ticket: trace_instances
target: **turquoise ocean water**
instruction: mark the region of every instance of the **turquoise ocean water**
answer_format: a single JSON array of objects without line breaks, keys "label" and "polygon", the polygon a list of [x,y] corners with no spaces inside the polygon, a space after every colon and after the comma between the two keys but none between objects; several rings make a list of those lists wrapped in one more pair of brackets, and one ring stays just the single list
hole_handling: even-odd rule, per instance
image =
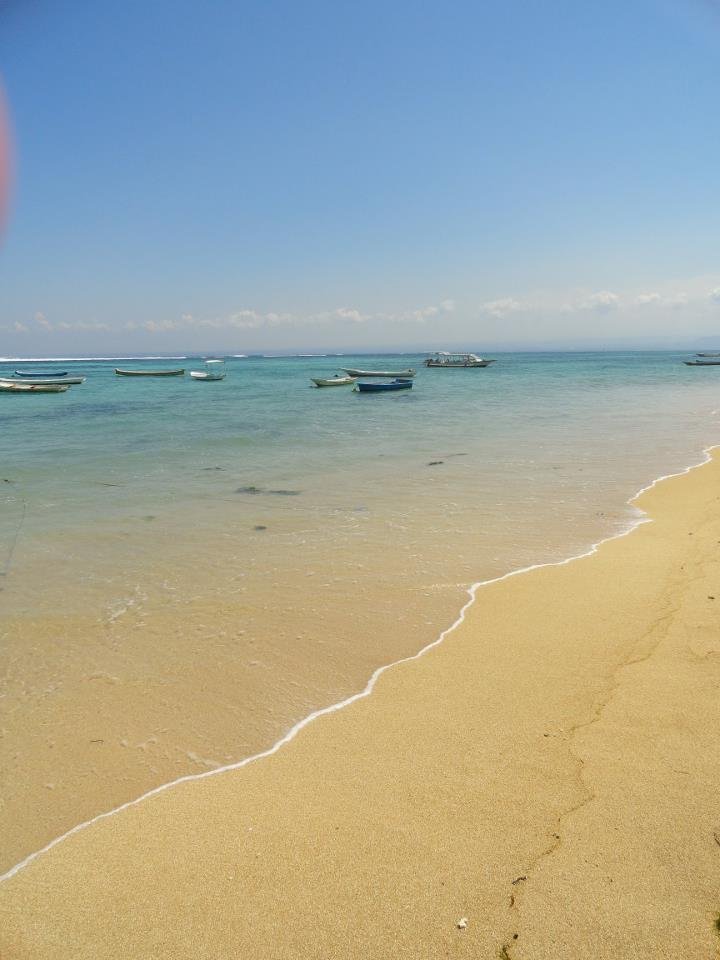
[{"label": "turquoise ocean water", "polygon": [[[685,368],[680,354],[656,353],[499,354],[496,364],[484,370],[427,370],[420,356],[286,357],[229,359],[225,382],[200,384],[187,378],[131,379],[114,376],[112,361],[62,361],[54,366],[88,378],[64,395],[0,398],[2,472],[0,524],[6,602],[25,612],[87,603],[89,593],[110,610],[142,585],[153,590],[153,568],[160,558],[163,577],[219,581],[231,565],[259,567],[266,552],[287,571],[346,546],[372,565],[372,551],[397,550],[398,565],[406,552],[454,558],[458,568],[449,579],[469,581],[570,552],[628,522],[627,497],[656,477],[698,461],[703,447],[720,439],[720,369]],[[345,388],[313,389],[308,377],[334,373],[341,366],[418,367],[412,392],[368,397]],[[156,367],[158,360],[123,364]],[[19,363],[5,363],[8,375]]]}]

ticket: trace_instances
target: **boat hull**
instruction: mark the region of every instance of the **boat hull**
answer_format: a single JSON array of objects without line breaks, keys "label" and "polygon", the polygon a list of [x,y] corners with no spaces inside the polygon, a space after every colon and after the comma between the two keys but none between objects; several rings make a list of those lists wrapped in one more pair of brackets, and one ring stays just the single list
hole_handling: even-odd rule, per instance
[{"label": "boat hull", "polygon": [[490,360],[483,360],[478,362],[456,363],[446,363],[430,360],[425,361],[425,366],[429,368],[456,369],[466,369],[485,368],[496,361],[492,359]]},{"label": "boat hull", "polygon": [[16,383],[10,384],[6,382],[0,382],[0,392],[7,394],[51,393],[59,393],[66,392],[69,388],[69,384],[44,384]]},{"label": "boat hull", "polygon": [[395,378],[410,379],[416,376],[416,370],[411,368],[401,371],[372,371],[344,368],[340,368],[349,376],[357,378],[359,377],[376,378]]},{"label": "boat hull", "polygon": [[702,360],[684,361],[685,365],[690,366],[720,366],[720,359],[716,360]]},{"label": "boat hull", "polygon": [[327,378],[310,378],[313,383],[319,388],[341,386],[350,385],[356,382],[357,378],[356,377],[348,376],[349,377]]},{"label": "boat hull", "polygon": [[132,377],[159,377],[182,376],[185,372],[185,368],[169,370],[131,370],[115,368],[114,373],[119,376]]},{"label": "boat hull", "polygon": [[68,386],[81,384],[85,382],[86,377],[40,378],[33,379],[26,377],[22,378],[0,378],[0,383],[5,384],[11,384],[41,386],[63,385]]},{"label": "boat hull", "polygon": [[37,379],[46,378],[55,379],[67,377],[68,375],[67,371],[45,371],[41,370],[29,371],[14,370],[15,375],[20,377]]},{"label": "boat hull", "polygon": [[200,371],[190,371],[190,377],[195,380],[204,381],[217,381],[224,380],[226,376],[226,373],[214,374],[210,374]]},{"label": "boat hull", "polygon": [[355,389],[359,392],[368,393],[393,392],[403,390],[412,389],[413,384],[411,379],[399,379],[391,383],[373,383],[357,382]]}]

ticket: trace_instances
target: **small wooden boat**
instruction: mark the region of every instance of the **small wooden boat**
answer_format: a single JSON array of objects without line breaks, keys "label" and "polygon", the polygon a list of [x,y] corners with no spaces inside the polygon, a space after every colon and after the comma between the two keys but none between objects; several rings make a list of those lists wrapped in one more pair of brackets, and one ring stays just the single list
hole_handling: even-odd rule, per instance
[{"label": "small wooden boat", "polygon": [[85,377],[55,377],[34,378],[25,377],[21,378],[0,378],[0,383],[21,384],[40,386],[45,385],[64,385],[68,386],[81,384],[85,382]]},{"label": "small wooden boat", "polygon": [[151,369],[134,370],[115,368],[114,373],[119,376],[125,376],[129,377],[140,376],[158,377],[181,376],[185,373],[185,368],[165,370]]},{"label": "small wooden boat", "polygon": [[310,378],[311,380],[318,388],[323,387],[328,387],[349,385],[355,383],[358,377],[337,375],[331,378]]},{"label": "small wooden boat", "polygon": [[713,359],[700,359],[696,360],[684,361],[685,365],[692,366],[711,366],[720,365],[720,358],[712,360]]},{"label": "small wooden boat", "polygon": [[52,378],[54,379],[68,376],[67,371],[48,371],[36,370],[30,371],[14,370],[15,376],[35,378]]},{"label": "small wooden boat", "polygon": [[348,375],[355,378],[364,377],[391,378],[410,379],[416,376],[416,370],[411,368],[399,371],[389,371],[363,370],[347,368],[341,368]]},{"label": "small wooden boat", "polygon": [[201,371],[190,371],[190,377],[196,380],[205,381],[216,381],[223,380],[226,375],[224,368],[224,361],[219,359],[205,360],[205,370]]},{"label": "small wooden boat", "polygon": [[703,353],[697,353],[695,356],[705,358],[720,358],[720,352],[707,352]]},{"label": "small wooden boat", "polygon": [[368,383],[360,381],[356,385],[355,390],[359,392],[384,392],[411,389],[413,385],[412,379],[406,378],[397,378],[388,383]]},{"label": "small wooden boat", "polygon": [[472,353],[460,353],[456,354],[445,352],[439,352],[434,354],[425,361],[425,366],[429,368],[452,368],[457,369],[480,368],[485,368],[496,361],[492,359],[484,359]]},{"label": "small wooden boat", "polygon": [[23,394],[30,393],[59,393],[66,392],[69,388],[69,384],[37,384],[17,382],[0,381],[0,392],[5,393]]}]

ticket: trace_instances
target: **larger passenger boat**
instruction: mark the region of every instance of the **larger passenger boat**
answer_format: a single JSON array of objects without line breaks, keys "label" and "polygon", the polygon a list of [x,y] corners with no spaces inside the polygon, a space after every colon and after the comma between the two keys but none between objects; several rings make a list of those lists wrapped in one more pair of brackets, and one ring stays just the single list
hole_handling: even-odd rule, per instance
[{"label": "larger passenger boat", "polygon": [[495,362],[495,360],[482,358],[472,353],[451,353],[442,351],[434,354],[425,361],[425,367],[456,368],[477,368],[486,367]]}]

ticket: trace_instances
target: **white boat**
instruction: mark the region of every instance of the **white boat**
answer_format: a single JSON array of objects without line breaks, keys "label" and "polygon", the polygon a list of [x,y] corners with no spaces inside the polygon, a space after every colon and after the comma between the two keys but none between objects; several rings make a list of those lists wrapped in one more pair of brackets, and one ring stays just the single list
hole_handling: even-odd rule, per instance
[{"label": "white boat", "polygon": [[86,377],[67,377],[49,378],[45,377],[31,378],[25,376],[21,378],[0,378],[0,384],[24,384],[38,386],[66,385],[67,386],[85,383]]},{"label": "white boat", "polygon": [[484,368],[495,362],[495,360],[482,358],[472,353],[451,353],[443,351],[434,354],[425,361],[425,367],[452,368]]},{"label": "white boat", "polygon": [[224,360],[218,359],[205,360],[205,370],[201,371],[190,371],[190,377],[196,380],[205,381],[215,381],[222,380],[226,377],[226,372],[224,368]]},{"label": "white boat", "polygon": [[410,379],[416,376],[416,370],[411,368],[398,371],[358,370],[360,369],[340,368],[348,375],[355,378],[364,377],[372,377],[396,379]]},{"label": "white boat", "polygon": [[337,375],[331,378],[310,378],[313,383],[318,387],[328,387],[348,385],[355,383],[358,377],[350,376],[343,376]]},{"label": "white boat", "polygon": [[0,392],[17,394],[22,393],[57,393],[66,392],[69,388],[69,384],[37,384],[22,382],[16,382],[0,381]]}]

